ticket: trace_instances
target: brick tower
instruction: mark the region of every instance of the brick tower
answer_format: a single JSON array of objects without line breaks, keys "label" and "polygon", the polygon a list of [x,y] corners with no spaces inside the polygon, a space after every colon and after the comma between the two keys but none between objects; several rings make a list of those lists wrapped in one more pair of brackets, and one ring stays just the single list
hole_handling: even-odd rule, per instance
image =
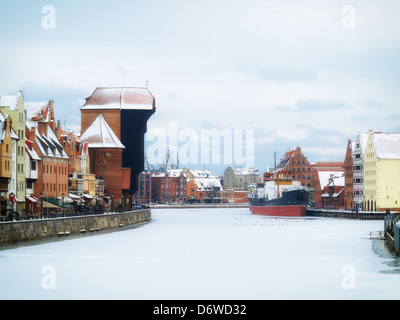
[{"label": "brick tower", "polygon": [[129,194],[137,191],[137,181],[139,174],[144,170],[144,135],[147,130],[147,121],[155,111],[155,99],[148,89],[143,87],[97,87],[90,97],[86,98],[86,102],[81,108],[81,133],[84,133],[95,120],[101,115],[123,145],[125,147],[122,151],[122,167],[131,169],[130,186]]}]

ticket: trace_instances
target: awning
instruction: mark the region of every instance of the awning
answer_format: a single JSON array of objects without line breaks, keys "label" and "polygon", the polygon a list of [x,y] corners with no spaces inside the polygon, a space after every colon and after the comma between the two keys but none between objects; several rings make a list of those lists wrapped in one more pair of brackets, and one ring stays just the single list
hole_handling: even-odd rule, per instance
[{"label": "awning", "polygon": [[77,195],[70,193],[69,194],[69,198],[71,198],[73,200],[80,200],[80,197]]},{"label": "awning", "polygon": [[46,208],[55,208],[59,209],[62,208],[58,206],[49,202],[45,201],[43,201],[43,207]]},{"label": "awning", "polygon": [[[72,199],[69,197],[64,197],[64,203],[73,203],[73,199]],[[61,201],[62,199],[62,197],[57,197],[57,199]]]},{"label": "awning", "polygon": [[87,199],[93,199],[94,197],[88,194],[83,194],[83,196]]},{"label": "awning", "polygon": [[25,202],[25,200],[17,197],[15,196],[14,198],[16,202]]},{"label": "awning", "polygon": [[26,198],[27,200],[32,202],[35,203],[37,202],[37,199],[36,199],[31,196],[26,196]]}]

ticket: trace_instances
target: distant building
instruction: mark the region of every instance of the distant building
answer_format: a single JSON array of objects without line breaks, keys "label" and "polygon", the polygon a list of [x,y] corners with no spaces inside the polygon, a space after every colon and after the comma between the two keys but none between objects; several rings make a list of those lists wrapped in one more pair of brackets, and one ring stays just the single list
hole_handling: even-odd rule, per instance
[{"label": "distant building", "polygon": [[154,173],[146,170],[139,175],[138,184],[138,197],[137,201],[140,203],[150,203],[152,200],[152,178],[151,178]]},{"label": "distant building", "polygon": [[364,210],[371,211],[385,211],[386,209],[396,211],[400,210],[400,133],[383,133],[370,131],[369,133],[364,156]]},{"label": "distant building", "polygon": [[172,169],[165,172],[152,174],[151,178],[152,192],[151,190],[152,200],[153,203],[159,203],[163,204],[168,203],[185,203],[187,196],[187,182],[185,172],[181,169]]},{"label": "distant building", "polygon": [[187,180],[187,202],[204,203],[223,203],[223,191],[221,183],[221,179],[213,175],[210,170],[187,170],[186,176]]},{"label": "distant building", "polygon": [[355,210],[364,210],[364,156],[367,142],[368,138],[368,133],[359,133],[356,138],[354,147],[353,164],[353,200],[354,204],[353,206]]},{"label": "distant building", "polygon": [[276,170],[280,172],[284,172],[295,181],[299,181],[301,185],[311,188],[315,188],[316,181],[315,178],[316,171],[314,167],[307,159],[302,152],[301,148],[299,146],[294,150],[288,150],[278,164]]},{"label": "distant building", "polygon": [[316,176],[314,194],[314,206],[317,208],[323,208],[322,196],[325,192],[326,188],[329,184],[331,177],[344,177],[344,162],[317,162],[312,164],[313,167],[316,171]]},{"label": "distant building", "polygon": [[344,163],[345,180],[344,199],[344,208],[347,210],[353,210],[354,206],[353,205],[353,197],[354,199],[353,190],[353,167],[354,147],[354,143],[353,143],[350,138],[348,141],[345,158]]},{"label": "distant building", "polygon": [[258,169],[250,168],[234,168],[228,167],[224,172],[223,181],[223,185],[224,189],[232,188],[237,189],[243,190],[247,190],[248,186],[252,184],[260,182],[260,175]]},{"label": "distant building", "polygon": [[342,172],[337,172],[333,173],[327,172],[319,172],[322,190],[321,201],[321,208],[332,209],[344,209],[345,185],[345,175],[343,170]]},{"label": "distant building", "polygon": [[81,143],[80,138],[71,131],[66,131],[61,129],[60,121],[57,121],[57,124],[55,130],[56,135],[60,143],[64,148],[69,158],[69,162],[68,169],[69,173],[77,172],[78,173],[82,172],[81,167]]}]

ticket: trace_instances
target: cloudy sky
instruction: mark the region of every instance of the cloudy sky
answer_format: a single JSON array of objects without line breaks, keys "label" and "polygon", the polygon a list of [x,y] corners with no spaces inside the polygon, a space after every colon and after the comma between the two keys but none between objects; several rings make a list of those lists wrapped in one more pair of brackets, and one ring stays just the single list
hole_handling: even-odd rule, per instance
[{"label": "cloudy sky", "polygon": [[[243,132],[243,154],[247,143],[254,145],[254,166],[262,172],[274,163],[274,151],[280,158],[286,149],[300,146],[310,161],[344,160],[347,139],[355,139],[357,134],[371,129],[386,132],[400,132],[400,23],[400,2],[391,0],[245,0],[219,0],[75,1],[1,0],[0,8],[0,95],[14,94],[23,89],[26,101],[40,101],[54,99],[56,115],[68,129],[80,130],[80,107],[97,86],[147,86],[156,98],[157,112],[148,123],[148,130],[153,136],[168,135],[172,124],[176,125],[179,143],[184,143],[185,130],[189,129],[200,137],[202,129],[228,133]],[[236,166],[234,155],[231,164],[226,164],[221,158],[219,167]],[[203,168],[200,158],[205,157],[200,148],[197,168]],[[254,139],[245,140],[247,129],[254,133]],[[146,143],[154,146],[156,138]]]}]

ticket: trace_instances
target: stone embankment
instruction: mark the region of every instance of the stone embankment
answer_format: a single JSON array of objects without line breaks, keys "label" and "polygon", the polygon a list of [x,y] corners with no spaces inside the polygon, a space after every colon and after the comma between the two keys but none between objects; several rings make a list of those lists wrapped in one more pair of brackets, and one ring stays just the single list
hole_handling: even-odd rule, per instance
[{"label": "stone embankment", "polygon": [[0,244],[14,243],[26,241],[37,240],[60,236],[66,236],[72,234],[84,233],[123,227],[145,222],[151,220],[151,209],[145,209],[143,210],[131,211],[127,212],[106,214],[85,216],[80,216],[61,218],[32,220],[5,222],[0,223]]}]

